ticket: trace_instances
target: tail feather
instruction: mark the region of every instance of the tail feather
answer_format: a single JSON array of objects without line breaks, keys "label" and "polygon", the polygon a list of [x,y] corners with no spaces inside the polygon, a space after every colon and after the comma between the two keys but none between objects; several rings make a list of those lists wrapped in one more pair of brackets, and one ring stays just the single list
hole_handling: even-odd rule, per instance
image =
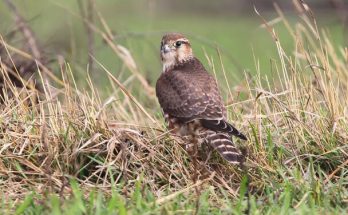
[{"label": "tail feather", "polygon": [[201,122],[204,127],[215,131],[225,132],[240,138],[240,139],[247,140],[246,136],[236,129],[235,127],[224,120],[212,120],[202,119]]},{"label": "tail feather", "polygon": [[244,158],[244,157],[240,152],[235,146],[232,141],[231,137],[227,134],[214,132],[215,131],[208,131],[207,134],[206,139],[211,146],[226,160],[230,163],[235,164],[239,164],[243,162]]}]

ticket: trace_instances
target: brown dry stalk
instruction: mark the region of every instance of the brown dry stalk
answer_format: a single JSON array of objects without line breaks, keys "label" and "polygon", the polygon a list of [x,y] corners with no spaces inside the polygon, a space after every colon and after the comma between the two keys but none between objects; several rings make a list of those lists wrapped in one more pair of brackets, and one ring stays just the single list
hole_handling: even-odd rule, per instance
[{"label": "brown dry stalk", "polygon": [[16,23],[19,29],[20,29],[27,41],[32,54],[34,58],[34,59],[41,60],[42,55],[41,54],[36,38],[33,32],[29,26],[27,25],[25,20],[20,14],[16,7],[11,0],[4,0],[7,5],[12,12],[13,15]]}]

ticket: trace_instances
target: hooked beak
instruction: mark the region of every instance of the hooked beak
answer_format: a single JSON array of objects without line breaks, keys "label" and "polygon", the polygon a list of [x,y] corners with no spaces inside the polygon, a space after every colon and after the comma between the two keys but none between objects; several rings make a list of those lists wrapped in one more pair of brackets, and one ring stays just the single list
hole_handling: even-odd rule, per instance
[{"label": "hooked beak", "polygon": [[169,52],[171,50],[168,44],[166,44],[161,47],[161,51],[165,54]]}]

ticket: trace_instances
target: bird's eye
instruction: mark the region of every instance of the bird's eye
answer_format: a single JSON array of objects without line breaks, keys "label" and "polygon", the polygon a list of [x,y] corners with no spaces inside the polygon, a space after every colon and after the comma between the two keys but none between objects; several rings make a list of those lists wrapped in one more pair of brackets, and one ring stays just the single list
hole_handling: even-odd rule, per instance
[{"label": "bird's eye", "polygon": [[177,41],[175,44],[176,47],[180,47],[182,45],[182,41]]}]

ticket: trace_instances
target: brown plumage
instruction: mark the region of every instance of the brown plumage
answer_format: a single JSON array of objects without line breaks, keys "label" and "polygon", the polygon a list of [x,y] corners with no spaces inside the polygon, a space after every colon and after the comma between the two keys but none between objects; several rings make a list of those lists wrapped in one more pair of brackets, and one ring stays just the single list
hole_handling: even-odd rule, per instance
[{"label": "brown plumage", "polygon": [[[163,65],[163,71],[156,84],[156,94],[170,128],[175,130],[175,132],[183,136],[190,135],[195,135],[200,137],[200,139],[207,142],[215,149],[228,161],[235,164],[243,162],[243,157],[237,148],[233,144],[231,136],[233,135],[245,140],[246,137],[226,121],[226,112],[216,81],[213,76],[209,74],[199,60],[193,56],[190,43],[182,34],[174,33],[163,36],[161,44],[161,57]],[[189,125],[194,123],[195,127],[194,131],[191,130]],[[196,134],[189,134],[193,132]]]}]

